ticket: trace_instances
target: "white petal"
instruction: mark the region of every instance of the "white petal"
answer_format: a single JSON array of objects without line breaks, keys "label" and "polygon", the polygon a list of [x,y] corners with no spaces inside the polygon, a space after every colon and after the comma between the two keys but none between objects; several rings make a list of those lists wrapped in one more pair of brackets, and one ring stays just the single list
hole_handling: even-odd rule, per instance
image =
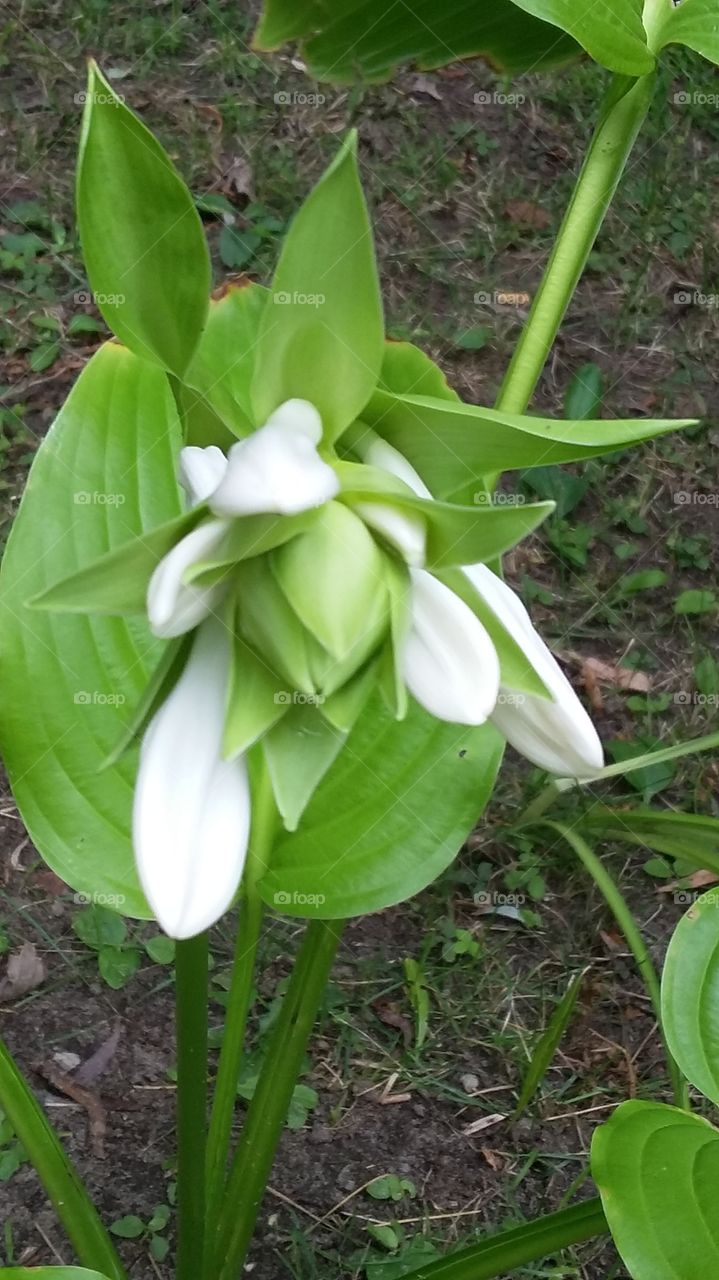
[{"label": "white petal", "polygon": [[133,821],[134,846],[139,878],[153,912],[164,931],[174,938],[191,937],[212,925],[230,906],[240,882],[246,853],[250,821],[250,791],[244,760],[227,761],[220,759],[230,655],[230,639],[223,626],[212,619],[199,629],[187,665],[175,688],[152,720],[143,740],[134,800]]},{"label": "white petal", "polygon": [[322,438],[322,419],[316,407],[306,400],[296,398],[287,401],[280,405],[269,417],[266,425],[278,426],[305,435],[313,444],[318,445]]},{"label": "white petal", "polygon": [[147,610],[151,628],[154,634],[163,638],[176,637],[192,629],[212,612],[222,597],[225,588],[221,584],[210,587],[187,585],[182,581],[186,570],[207,557],[220,545],[227,531],[227,521],[209,520],[201,524],[179,541],[157,566],[150,580],[147,598]]},{"label": "white petal", "polygon": [[[320,456],[310,435],[300,427],[271,421],[248,437],[232,446],[229,453],[227,473],[209,502],[214,514],[226,516],[239,516],[264,513],[295,514],[320,506],[334,497],[339,490],[339,482],[334,471]],[[302,400],[287,404],[306,404]],[[288,406],[282,406],[274,417]]]},{"label": "white petal", "polygon": [[376,438],[364,452],[363,459],[366,463],[388,472],[404,482],[419,497],[431,499],[432,494],[413,467],[400,452],[380,438]]},{"label": "white petal", "polygon": [[535,670],[551,695],[552,701],[502,689],[492,720],[513,747],[539,767],[561,776],[583,778],[592,776],[603,767],[604,759],[602,745],[592,721],[554,657],[534,627],[527,611],[517,595],[485,565],[466,566],[464,572],[502,623],[520,644],[530,666]]},{"label": "white petal", "polygon": [[191,506],[195,506],[205,501],[217,487],[224,475],[227,467],[227,459],[219,447],[213,445],[207,447],[187,446],[181,450],[179,464],[179,479],[188,496]]},{"label": "white petal", "polygon": [[424,565],[426,557],[426,526],[422,517],[382,503],[366,502],[355,504],[354,509],[364,522],[383,536],[391,545],[397,549],[410,567],[420,568]]},{"label": "white petal", "polygon": [[484,723],[494,708],[499,689],[499,662],[490,637],[471,609],[450,589],[425,570],[412,570],[412,619],[403,654],[403,670],[405,682],[416,700],[437,718],[462,724],[477,725]]}]

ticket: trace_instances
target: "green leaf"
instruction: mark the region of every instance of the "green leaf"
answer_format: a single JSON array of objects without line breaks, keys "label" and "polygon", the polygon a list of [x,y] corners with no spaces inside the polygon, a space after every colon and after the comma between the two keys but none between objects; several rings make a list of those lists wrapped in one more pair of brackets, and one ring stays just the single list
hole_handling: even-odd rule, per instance
[{"label": "green leaf", "polygon": [[[92,559],[88,565],[54,583],[27,602],[34,609],[71,613],[117,616],[146,613],[148,583],[159,562],[183,536],[192,530],[206,514],[206,507],[196,508],[136,537],[100,557]],[[81,494],[83,498],[92,499],[92,494]]]},{"label": "green leaf", "polygon": [[124,1239],[137,1239],[143,1234],[146,1228],[144,1223],[140,1218],[135,1215],[126,1215],[111,1224],[110,1231],[115,1235]]},{"label": "green leaf", "polygon": [[517,5],[529,14],[552,23],[575,38],[597,62],[615,72],[630,76],[640,76],[652,71],[656,61],[647,46],[647,39],[642,20],[643,0],[595,0],[591,6],[578,5],[575,0],[513,0]]},{"label": "green leaf", "polygon": [[483,56],[497,69],[508,73],[535,71],[564,63],[578,54],[579,47],[571,37],[557,33],[556,28],[520,12],[510,0],[493,0],[491,7],[477,4],[475,0],[459,0],[443,9],[433,0],[414,0],[403,5],[401,13],[387,6],[385,0],[344,0],[329,9],[317,0],[265,0],[263,16],[254,41],[260,49],[273,49],[289,40],[306,39],[303,51],[312,77],[337,83],[387,79],[397,66],[416,61],[421,68],[434,68],[464,57]]},{"label": "green leaf", "polygon": [[167,965],[173,962],[175,955],[175,941],[164,934],[156,934],[145,942],[145,949],[148,956],[152,961],[158,964]]},{"label": "green leaf", "polygon": [[384,569],[385,558],[362,520],[340,502],[330,502],[320,509],[310,528],[273,553],[272,566],[275,577],[296,615],[327,652],[340,661],[353,655],[357,666],[370,653],[388,619],[388,601]]},{"label": "green leaf", "polygon": [[[91,618],[27,610],[25,601],[89,561],[179,514],[179,492],[175,479],[175,460],[179,446],[179,425],[166,378],[159,369],[110,342],[93,357],[39,449],[5,555],[0,582],[0,629],[4,672],[0,724],[3,752],[18,806],[35,845],[49,866],[76,890],[101,902],[106,894],[128,916],[147,916],[148,910],[136,879],[129,832],[135,762],[129,755],[112,770],[97,772],[122,731],[123,707],[137,703],[162,650],[142,619]],[[94,501],[117,491],[120,476],[124,503]],[[78,492],[93,499],[77,504]]]},{"label": "green leaf", "polygon": [[658,49],[670,44],[677,44],[687,46],[712,62],[719,64],[719,27],[715,0],[682,0],[681,4],[674,6],[666,0],[666,19],[659,28],[655,44]]},{"label": "green leaf", "polygon": [[120,947],[125,941],[127,932],[125,924],[121,917],[107,907],[95,903],[77,914],[73,921],[74,933],[89,947],[99,951],[105,946]]},{"label": "green leaf", "polygon": [[450,386],[443,371],[425,352],[415,345],[405,341],[388,340],[385,344],[379,383],[380,388],[397,395],[414,394],[460,402],[459,396]]},{"label": "green leaf", "polygon": [[326,439],[331,442],[358,416],[377,383],[384,349],[382,309],[371,228],[359,178],[356,135],[351,133],[341,150],[296,215],[285,240],[261,321],[252,391],[256,419],[260,424],[284,401],[300,397],[314,404],[321,414]]},{"label": "green leaf", "polygon": [[280,679],[271,667],[235,632],[231,676],[223,741],[223,755],[227,760],[243,754],[287,712],[292,696],[290,692],[283,689]]},{"label": "green leaf", "polygon": [[[645,803],[670,785],[676,772],[676,768],[672,759],[659,760],[652,758],[655,753],[646,753],[650,757],[649,762],[627,772],[630,785],[641,793]],[[645,754],[643,750],[644,743],[619,739],[608,744],[608,751],[615,761],[625,764],[637,758],[643,759]]]},{"label": "green leaf", "polygon": [[4,1043],[0,1039],[0,1105],[33,1166],[66,1232],[77,1257],[91,1267],[102,1267],[102,1274],[77,1268],[44,1268],[39,1271],[21,1268],[10,1268],[0,1273],[18,1280],[38,1276],[56,1277],[60,1280],[126,1280],[126,1273],[80,1177],[63,1148],[54,1129],[33,1092],[19,1071]]},{"label": "green leaf", "polygon": [[716,593],[710,590],[690,589],[681,593],[675,602],[674,612],[679,615],[700,615],[714,612],[719,604]]},{"label": "green leaf", "polygon": [[261,243],[261,237],[251,232],[242,232],[233,227],[225,226],[220,233],[219,246],[220,257],[224,265],[235,270],[241,269],[250,262]]},{"label": "green leaf", "polygon": [[669,1048],[679,1067],[690,1082],[715,1104],[719,1104],[719,892],[710,890],[695,901],[679,923],[670,941],[662,976],[662,1025]]},{"label": "green leaf", "polygon": [[[192,420],[194,416],[193,409],[204,402],[213,410],[232,438],[244,436],[261,423],[255,421],[251,401],[251,384],[261,317],[269,295],[260,285],[248,283],[229,284],[223,297],[211,302],[206,326],[191,363],[184,376],[183,403]],[[191,429],[188,433],[188,443],[204,445],[214,443],[224,446],[228,441],[226,437],[197,436]]]},{"label": "green leaf", "polygon": [[103,946],[100,951],[98,957],[98,969],[103,980],[112,990],[118,990],[123,988],[138,969],[141,961],[141,954],[138,948],[128,948],[124,949],[113,946]]},{"label": "green leaf", "polygon": [[405,1280],[494,1280],[498,1277],[507,1278],[516,1274],[517,1268],[544,1258],[553,1258],[562,1249],[607,1232],[607,1226],[599,1198],[591,1198],[556,1213],[546,1215],[524,1224],[499,1231],[464,1248],[452,1252],[439,1261],[409,1273]]},{"label": "green leaf", "polygon": [[471,485],[478,486],[484,475],[500,471],[572,461],[614,451],[692,424],[687,421],[616,420],[571,422],[503,413],[499,411],[417,395],[398,396],[378,389],[361,418],[409,460],[436,497],[446,497]]},{"label": "green leaf", "polygon": [[549,1067],[573,1015],[584,978],[586,974],[586,969],[574,976],[562,998],[557,1005],[546,1029],[539,1039],[534,1049],[526,1072],[524,1076],[516,1107],[512,1117],[514,1121],[521,1116],[534,1095]]},{"label": "green leaf", "polygon": [[166,642],[164,650],[124,728],[112,750],[102,763],[101,769],[106,769],[117,763],[124,753],[140,740],[155,713],[166,699],[179,678],[188,657],[193,637],[192,632]]},{"label": "green leaf", "polygon": [[108,1277],[96,1271],[78,1267],[53,1266],[28,1268],[18,1267],[0,1268],[0,1279],[5,1280],[108,1280]]},{"label": "green leaf", "polygon": [[516,503],[492,506],[482,486],[474,496],[476,505],[470,506],[426,500],[410,494],[392,477],[376,468],[341,461],[336,469],[342,485],[342,496],[345,501],[386,504],[388,497],[392,506],[420,515],[427,524],[427,567],[434,569],[491,561],[508,550],[535,530],[554,510],[554,503],[524,504],[521,499]]},{"label": "green leaf", "polygon": [[601,369],[592,361],[581,367],[573,377],[565,395],[564,406],[564,417],[569,420],[590,420],[598,418],[602,409],[604,380]]},{"label": "green leaf", "polygon": [[190,194],[162,146],[120,99],[91,61],[80,145],[77,186],[77,211],[82,250],[95,301],[109,327],[135,354],[157,362],[181,377],[189,363],[206,319],[211,278],[209,256],[200,219]]},{"label": "green leaf", "polygon": [[647,590],[654,590],[666,584],[668,577],[667,572],[657,569],[645,569],[629,575],[621,580],[618,587],[617,595],[623,598],[630,597]]},{"label": "green leaf", "polygon": [[669,810],[639,809],[618,809],[595,805],[584,814],[578,824],[580,830],[602,832],[608,840],[621,841],[689,862],[698,869],[710,869],[719,872],[719,819]]},{"label": "green leaf", "polygon": [[719,1219],[717,1213],[716,1189],[719,1182],[719,1133],[707,1121],[674,1107],[652,1102],[628,1101],[620,1106],[609,1121],[595,1130],[591,1153],[592,1172],[617,1249],[634,1280],[694,1280],[719,1274]]},{"label": "green leaf", "polygon": [[28,359],[28,363],[34,372],[41,372],[51,366],[59,356],[61,348],[59,342],[55,341],[41,344],[33,350]]},{"label": "green leaf", "polygon": [[[320,782],[344,745],[346,735],[339,731],[322,716],[319,707],[308,703],[291,706],[285,716],[263,737],[263,748],[278,810],[288,831],[294,832],[307,805]],[[284,900],[281,890],[279,896],[275,894],[274,905],[283,908]],[[305,899],[305,908],[312,905],[311,896]]]},{"label": "green leaf", "polygon": [[[339,918],[375,911],[408,898],[427,886],[452,862],[490,796],[503,751],[503,740],[490,724],[478,729],[440,723],[412,703],[405,721],[397,723],[376,693],[359,719],[344,749],[315,793],[294,836],[280,836],[272,854],[271,867],[258,886],[264,900],[273,906],[279,893],[283,912],[291,915]],[[312,911],[307,908],[308,894],[312,896]]]}]

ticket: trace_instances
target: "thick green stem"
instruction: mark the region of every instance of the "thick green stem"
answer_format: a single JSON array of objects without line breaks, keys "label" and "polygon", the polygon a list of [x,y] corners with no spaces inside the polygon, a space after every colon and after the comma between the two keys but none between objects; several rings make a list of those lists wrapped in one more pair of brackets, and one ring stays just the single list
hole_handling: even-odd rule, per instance
[{"label": "thick green stem", "polygon": [[530,402],[567,308],[581,276],[651,102],[655,78],[654,73],[635,81],[618,76],[613,79],[601,111],[601,116],[556,241],[543,279],[501,388],[496,407],[506,412],[523,413]]},{"label": "thick green stem", "polygon": [[209,1230],[216,1219],[223,1191],[246,1029],[252,994],[255,962],[262,921],[262,903],[254,889],[247,888],[241,907],[236,948],[227,1007],[227,1012],[213,1100],[207,1147],[207,1192],[206,1211]]},{"label": "thick green stem", "polygon": [[516,1274],[516,1268],[552,1255],[560,1250],[609,1232],[600,1199],[592,1198],[572,1207],[498,1234],[408,1274],[405,1280],[491,1280]]},{"label": "thick green stem", "polygon": [[627,942],[639,970],[652,1004],[662,1039],[676,1105],[685,1109],[689,1107],[687,1083],[669,1049],[663,1034],[660,981],[639,928],[620,890],[606,867],[586,842],[565,824],[553,821],[546,821],[541,824],[558,832],[572,847],[593,879],[602,894]]},{"label": "thick green stem", "polygon": [[268,1049],[267,1054],[247,1116],[239,1146],[231,1168],[216,1238],[214,1277],[218,1280],[236,1280],[241,1273],[291,1099],[302,1065],[308,1041],[322,998],[343,927],[340,921],[315,921],[308,926]]},{"label": "thick green stem", "polygon": [[126,1272],[89,1196],[87,1191],[38,1101],[23,1077],[4,1043],[0,1040],[0,1105],[39,1176],[80,1262],[84,1267],[98,1271],[109,1280],[127,1280]]},{"label": "thick green stem", "polygon": [[176,1011],[178,1076],[177,1085],[177,1135],[178,1169],[177,1195],[178,1233],[176,1280],[198,1280],[202,1273],[204,1252],[205,1210],[205,1182],[202,1174],[204,1169],[207,1114],[207,1027],[208,975],[208,936],[205,932],[193,938],[179,941],[176,948]]},{"label": "thick green stem", "polygon": [[254,971],[262,918],[262,903],[255,886],[267,869],[277,817],[271,782],[266,766],[262,763],[253,793],[252,829],[243,885],[244,893],[240,914],[235,955],[210,1123],[207,1148],[207,1221],[210,1232],[216,1222],[223,1192],[244,1043],[252,993]]}]

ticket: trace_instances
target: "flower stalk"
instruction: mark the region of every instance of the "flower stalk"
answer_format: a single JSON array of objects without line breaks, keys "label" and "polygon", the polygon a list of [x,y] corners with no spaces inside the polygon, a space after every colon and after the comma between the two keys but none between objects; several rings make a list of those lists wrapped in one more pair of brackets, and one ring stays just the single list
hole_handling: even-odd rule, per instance
[{"label": "flower stalk", "polygon": [[344,925],[343,921],[313,921],[308,926],[274,1030],[253,1098],[248,1111],[239,1146],[232,1164],[214,1240],[208,1251],[208,1274],[220,1280],[235,1280],[241,1272],[252,1237],[261,1203],[293,1092],[299,1075],[310,1034],[320,1005]]},{"label": "flower stalk", "polygon": [[178,1233],[176,1280],[198,1280],[203,1268],[205,1223],[205,1184],[201,1172],[205,1165],[207,1081],[208,937],[206,932],[177,942],[176,957],[177,1089],[177,1125],[178,1181],[177,1187]]},{"label": "flower stalk", "polygon": [[600,114],[600,118],[552,251],[547,267],[500,390],[496,406],[501,411],[523,413],[530,403],[548,356],[610,205],[652,100],[656,77],[653,73],[633,82],[625,76],[615,76],[610,83]]}]

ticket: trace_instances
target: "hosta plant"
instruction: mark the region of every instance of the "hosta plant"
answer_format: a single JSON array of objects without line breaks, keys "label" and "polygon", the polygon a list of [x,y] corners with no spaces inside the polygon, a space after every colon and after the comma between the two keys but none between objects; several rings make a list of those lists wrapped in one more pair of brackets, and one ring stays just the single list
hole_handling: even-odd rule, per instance
[{"label": "hosta plant", "polygon": [[[569,421],[525,415],[528,399],[641,120],[665,12],[644,27],[638,4],[624,4],[624,35],[616,37],[617,4],[597,5],[597,21],[565,18],[562,4],[506,3],[496,29],[519,68],[553,22],[566,32],[539,61],[546,65],[586,47],[625,79],[614,87],[539,300],[496,408],[462,403],[428,356],[409,343],[387,341],[370,220],[361,188],[355,135],[349,134],[289,228],[270,286],[235,282],[211,299],[209,254],[192,197],[160,144],[91,66],[78,169],[78,224],[90,284],[114,337],[91,358],[37,454],[5,557],[1,583],[4,756],[19,808],[41,856],[73,888],[139,919],[154,917],[177,942],[178,1238],[175,1266],[179,1280],[233,1280],[242,1273],[274,1151],[345,919],[400,902],[425,887],[450,864],[491,794],[506,741],[545,771],[582,784],[605,773],[600,742],[589,717],[501,571],[501,555],[537,528],[553,504],[492,504],[497,473],[584,459],[636,444],[687,424],[661,421]],[[43,1113],[5,1050],[1,1050],[0,1102],[47,1187],[85,1272],[59,1268],[56,1274],[125,1278],[123,1263]],[[234,1106],[263,908],[310,920],[236,1150],[231,1151]],[[496,1275],[606,1229],[601,1207],[590,1201],[417,1272],[447,1280]],[[207,929],[239,904],[238,939],[223,1045],[207,1123]],[[262,30],[272,42],[317,30],[317,14],[270,6]]]}]

